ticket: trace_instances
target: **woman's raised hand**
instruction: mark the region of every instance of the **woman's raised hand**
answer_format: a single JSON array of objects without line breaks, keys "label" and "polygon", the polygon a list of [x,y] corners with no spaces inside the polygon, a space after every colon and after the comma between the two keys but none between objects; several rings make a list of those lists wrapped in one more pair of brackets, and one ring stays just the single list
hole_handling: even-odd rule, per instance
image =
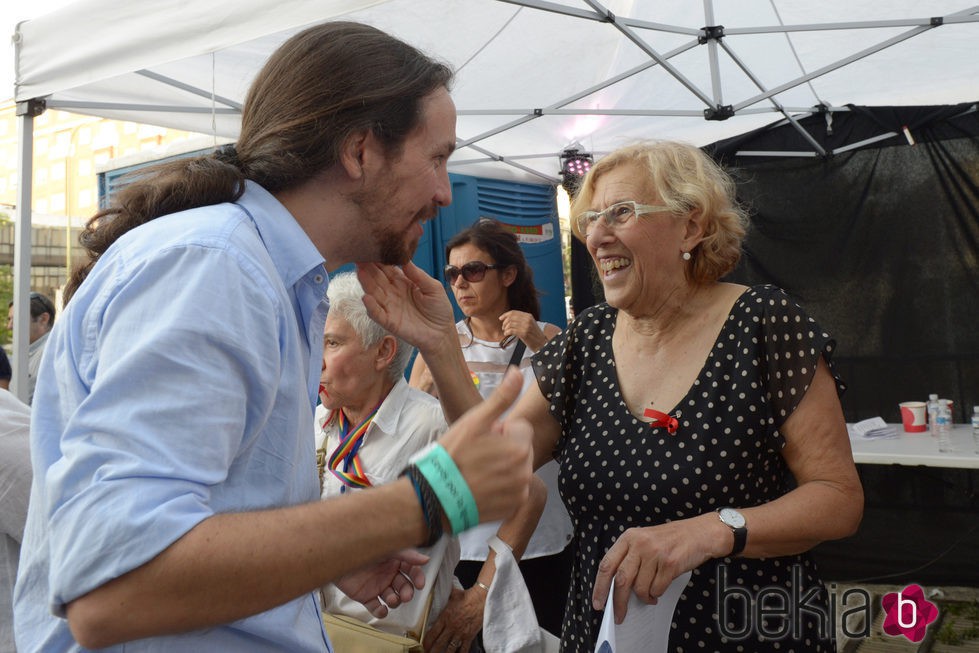
[{"label": "woman's raised hand", "polygon": [[531,313],[515,310],[509,310],[499,317],[504,337],[515,336],[519,338],[533,351],[540,349],[548,340]]},{"label": "woman's raised hand", "polygon": [[410,261],[403,268],[373,263],[357,263],[357,276],[365,292],[364,303],[371,318],[391,333],[403,338],[420,350],[423,354],[442,345],[447,335],[455,340],[454,319],[451,303],[440,282],[428,275]]}]

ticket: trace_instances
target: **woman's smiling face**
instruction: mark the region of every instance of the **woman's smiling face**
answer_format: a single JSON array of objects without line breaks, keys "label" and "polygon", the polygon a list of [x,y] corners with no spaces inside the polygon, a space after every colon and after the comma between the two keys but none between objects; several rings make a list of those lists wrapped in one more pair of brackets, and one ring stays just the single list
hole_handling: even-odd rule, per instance
[{"label": "woman's smiling face", "polygon": [[[684,269],[681,251],[685,222],[670,213],[654,212],[629,218],[625,224],[609,227],[604,220],[597,221],[590,229],[586,243],[602,282],[606,299],[611,306],[639,315],[655,304],[679,284],[685,283]],[[626,164],[610,170],[596,180],[591,210],[600,211],[618,202],[629,201],[657,206],[662,204],[661,199],[650,188],[637,166]]]}]

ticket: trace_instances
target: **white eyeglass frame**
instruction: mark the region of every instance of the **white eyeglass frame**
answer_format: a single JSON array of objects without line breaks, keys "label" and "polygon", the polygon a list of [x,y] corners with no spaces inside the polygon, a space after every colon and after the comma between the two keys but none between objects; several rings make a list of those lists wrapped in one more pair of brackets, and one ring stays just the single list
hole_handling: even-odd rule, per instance
[{"label": "white eyeglass frame", "polygon": [[575,216],[575,222],[580,234],[587,237],[589,230],[602,218],[607,227],[611,229],[627,223],[630,217],[653,213],[674,211],[669,207],[665,206],[641,204],[635,201],[628,200],[615,203],[601,211],[585,211]]}]

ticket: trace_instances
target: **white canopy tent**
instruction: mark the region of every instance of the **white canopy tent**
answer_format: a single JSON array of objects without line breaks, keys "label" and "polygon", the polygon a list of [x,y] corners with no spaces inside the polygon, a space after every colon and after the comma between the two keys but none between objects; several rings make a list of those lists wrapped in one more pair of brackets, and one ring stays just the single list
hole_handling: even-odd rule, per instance
[{"label": "white canopy tent", "polygon": [[[373,24],[448,62],[458,73],[452,93],[459,111],[457,152],[449,162],[452,172],[513,180],[558,183],[559,153],[572,146],[597,155],[639,138],[672,138],[703,145],[780,120],[792,121],[815,110],[840,111],[848,104],[877,105],[952,104],[979,100],[979,6],[963,0],[702,0],[423,0],[210,0],[206,2],[80,0],[59,11],[18,25],[15,75],[21,138],[15,297],[16,306],[27,306],[29,285],[32,118],[48,107],[236,138],[241,104],[251,79],[273,48],[307,25],[337,18]],[[14,388],[25,386],[26,311],[16,311]],[[810,138],[815,154],[826,153]]]}]

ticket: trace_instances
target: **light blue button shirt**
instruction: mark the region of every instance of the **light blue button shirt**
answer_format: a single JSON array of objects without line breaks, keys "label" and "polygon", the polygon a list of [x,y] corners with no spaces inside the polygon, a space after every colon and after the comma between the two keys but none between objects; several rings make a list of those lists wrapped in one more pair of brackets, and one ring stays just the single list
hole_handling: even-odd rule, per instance
[{"label": "light blue button shirt", "polygon": [[[319,252],[286,209],[263,188],[250,182],[238,203],[212,206],[161,217],[128,233],[104,254],[54,326],[43,359],[33,406],[31,442],[35,476],[15,597],[15,623],[18,651],[82,651],[73,640],[63,616],[65,604],[152,559],[197,524],[215,514],[282,507],[319,499],[313,435],[313,414],[320,370],[328,278]],[[144,639],[108,650],[129,652],[232,651],[327,651],[317,598],[310,594],[264,613],[226,625],[176,636]]]}]

